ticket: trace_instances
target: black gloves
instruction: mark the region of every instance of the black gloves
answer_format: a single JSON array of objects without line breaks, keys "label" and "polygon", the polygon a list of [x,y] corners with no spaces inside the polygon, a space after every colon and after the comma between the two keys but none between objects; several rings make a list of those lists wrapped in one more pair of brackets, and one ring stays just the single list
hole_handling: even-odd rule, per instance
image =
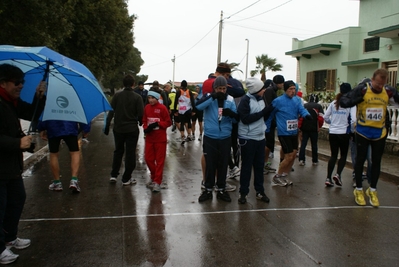
[{"label": "black gloves", "polygon": [[211,95],[211,96],[213,99],[217,99],[217,93],[215,92],[214,91]]},{"label": "black gloves", "polygon": [[308,115],[305,116],[305,119],[308,120],[313,120],[312,116],[308,114]]},{"label": "black gloves", "polygon": [[226,100],[227,98],[227,94],[226,94],[222,92],[217,92],[216,95],[217,95],[217,99],[220,100]]},{"label": "black gloves", "polygon": [[270,106],[265,107],[262,111],[264,117],[269,117],[270,113],[273,111],[274,107],[272,105],[268,105]]},{"label": "black gloves", "polygon": [[149,124],[147,127],[144,131],[144,133],[148,133],[150,132],[155,128],[159,126],[158,123],[159,122],[154,122],[156,123]]},{"label": "black gloves", "polygon": [[105,135],[108,135],[109,133],[109,125],[106,125],[103,132],[104,132]]},{"label": "black gloves", "polygon": [[230,109],[228,108],[224,108],[222,111],[222,115],[225,116],[226,116],[236,119],[238,122],[239,118],[239,115]]}]

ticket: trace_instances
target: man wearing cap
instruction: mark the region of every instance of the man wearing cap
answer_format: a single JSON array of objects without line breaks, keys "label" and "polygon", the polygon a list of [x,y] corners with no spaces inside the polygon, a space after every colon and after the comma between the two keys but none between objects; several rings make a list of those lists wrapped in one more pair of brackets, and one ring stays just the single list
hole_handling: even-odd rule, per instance
[{"label": "man wearing cap", "polygon": [[362,184],[362,177],[363,165],[367,155],[368,146],[371,145],[372,156],[371,177],[370,187],[366,190],[366,194],[369,198],[370,204],[375,207],[379,207],[379,200],[377,194],[377,185],[380,173],[381,159],[385,147],[385,143],[388,133],[386,125],[387,117],[387,107],[390,103],[398,107],[399,99],[399,95],[396,89],[386,85],[389,74],[386,69],[378,69],[374,71],[371,82],[361,83],[351,91],[341,97],[340,102],[340,106],[344,108],[357,106],[357,120],[355,133],[357,153],[355,171],[356,187],[354,191],[355,201],[358,205],[362,206],[366,205]]},{"label": "man wearing cap", "polygon": [[[22,177],[23,167],[23,152],[33,148],[32,135],[25,135],[22,131],[19,118],[26,120],[31,120],[34,113],[36,121],[44,109],[45,101],[45,97],[43,96],[46,86],[46,82],[41,82],[37,88],[33,98],[33,103],[30,104],[20,99],[20,95],[24,85],[24,74],[22,70],[15,66],[10,64],[1,64],[0,67],[0,264],[8,264],[14,262],[19,256],[11,251],[12,248],[19,249],[27,248],[32,242],[28,239],[22,239],[17,237],[19,220],[23,210],[26,198],[26,194]],[[38,104],[36,114],[35,112],[36,102]]]},{"label": "man wearing cap", "polygon": [[111,104],[112,110],[108,112],[104,134],[108,135],[111,122],[115,116],[113,129],[115,148],[113,155],[113,158],[110,183],[116,183],[124,153],[125,155],[125,169],[122,178],[122,185],[129,185],[134,184],[138,181],[131,176],[136,166],[136,150],[139,134],[139,130],[138,125],[141,124],[143,113],[143,102],[141,97],[132,90],[135,84],[134,76],[130,75],[126,75],[123,80],[124,89],[114,95]]},{"label": "man wearing cap", "polygon": [[145,143],[145,160],[151,174],[151,181],[146,185],[154,192],[159,192],[161,188],[167,188],[167,184],[163,182],[163,172],[166,154],[167,139],[166,130],[172,123],[167,108],[158,102],[160,94],[154,91],[148,91],[148,105],[146,105],[144,109],[143,122],[144,133],[146,134]]},{"label": "man wearing cap", "polygon": [[143,103],[144,104],[145,104],[147,100],[147,96],[148,92],[145,88],[144,90],[144,82],[139,80],[138,85],[134,90],[134,92],[138,94],[142,97]]},{"label": "man wearing cap", "polygon": [[230,154],[231,139],[232,123],[238,119],[238,115],[236,111],[236,107],[234,102],[227,100],[227,81],[223,76],[219,76],[213,81],[214,92],[205,96],[198,102],[197,109],[204,111],[204,126],[203,153],[206,165],[205,170],[205,189],[197,201],[202,202],[213,198],[212,192],[215,185],[215,174],[217,177],[216,187],[217,193],[217,198],[227,202],[231,202],[231,198],[225,189],[226,185],[226,178],[228,163],[228,158]]},{"label": "man wearing cap", "polygon": [[239,145],[241,149],[241,161],[240,184],[240,195],[238,202],[245,205],[249,190],[252,168],[254,169],[254,185],[256,194],[256,198],[267,203],[271,200],[265,194],[263,185],[264,181],[263,171],[265,152],[265,132],[266,128],[265,121],[269,116],[274,107],[271,104],[267,108],[262,98],[265,90],[263,82],[259,79],[252,77],[247,79],[246,84],[248,91],[246,95],[242,98],[238,107],[238,112],[240,119],[238,125],[238,133]]},{"label": "man wearing cap", "polygon": [[[161,104],[165,105],[165,107],[169,110],[170,101],[168,97],[168,95],[165,91],[160,88],[159,83],[157,80],[154,80],[152,86],[149,91],[154,91],[161,95],[158,101]],[[148,104],[148,98],[146,98],[145,105]]]},{"label": "man wearing cap", "polygon": [[[270,119],[272,120],[267,120],[267,126],[265,135],[266,139],[265,153],[264,166],[264,170],[265,174],[272,173],[276,172],[276,169],[271,167],[271,163],[269,161],[269,154],[274,155],[275,138],[275,134],[276,124],[275,119]],[[265,80],[265,87],[266,89],[264,95],[263,93],[263,98],[266,104],[266,106],[271,105],[272,101],[277,98],[277,92],[279,89],[283,89],[284,81],[284,77],[281,75],[275,75],[272,80]]]},{"label": "man wearing cap", "polygon": [[276,175],[272,178],[272,185],[285,186],[292,185],[292,181],[285,178],[291,170],[296,157],[296,155],[298,148],[298,139],[297,135],[298,131],[298,114],[308,120],[311,120],[312,118],[308,111],[303,107],[299,98],[295,96],[296,88],[296,84],[291,80],[288,81],[284,82],[284,89],[285,93],[281,96],[273,100],[271,104],[275,107],[272,113],[272,117],[274,116],[276,120],[278,137],[283,151],[285,155],[283,160],[280,165]]}]

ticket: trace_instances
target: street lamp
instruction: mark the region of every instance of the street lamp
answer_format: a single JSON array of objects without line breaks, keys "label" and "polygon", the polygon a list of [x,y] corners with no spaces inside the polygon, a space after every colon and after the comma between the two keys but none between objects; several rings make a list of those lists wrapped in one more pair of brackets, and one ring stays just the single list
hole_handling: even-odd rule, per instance
[{"label": "street lamp", "polygon": [[173,79],[172,85],[172,89],[174,89],[175,83],[175,58],[176,60],[175,54],[172,60],[171,60],[173,63],[173,75],[172,79]]},{"label": "street lamp", "polygon": [[246,61],[246,67],[245,80],[247,80],[248,70],[248,63],[249,47],[249,39],[245,39],[246,42],[247,40],[247,46]]}]

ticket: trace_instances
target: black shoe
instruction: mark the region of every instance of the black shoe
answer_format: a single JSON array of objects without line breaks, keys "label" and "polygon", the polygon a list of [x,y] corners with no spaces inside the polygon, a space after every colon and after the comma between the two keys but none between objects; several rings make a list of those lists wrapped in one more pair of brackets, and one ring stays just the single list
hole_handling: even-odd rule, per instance
[{"label": "black shoe", "polygon": [[240,204],[245,204],[247,201],[247,196],[245,195],[240,195],[238,201]]},{"label": "black shoe", "polygon": [[227,202],[231,202],[231,199],[227,191],[218,191],[217,194],[217,199],[220,199]]},{"label": "black shoe", "polygon": [[201,194],[198,200],[199,202],[203,202],[207,200],[212,200],[213,198],[213,196],[212,191],[204,190]]},{"label": "black shoe", "polygon": [[257,193],[256,196],[257,199],[267,203],[271,202],[270,201],[270,200],[266,195],[265,193]]},{"label": "black shoe", "polygon": [[333,187],[334,185],[334,184],[331,178],[327,178],[325,182],[325,185],[328,187]]}]

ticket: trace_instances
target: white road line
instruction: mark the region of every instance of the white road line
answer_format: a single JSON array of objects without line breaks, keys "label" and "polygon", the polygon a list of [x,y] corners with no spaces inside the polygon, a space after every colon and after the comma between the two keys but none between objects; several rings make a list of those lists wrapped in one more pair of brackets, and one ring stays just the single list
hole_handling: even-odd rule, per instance
[{"label": "white road line", "polygon": [[[29,222],[52,221],[66,221],[89,220],[116,219],[134,218],[168,216],[166,217],[177,216],[189,216],[206,215],[219,214],[240,213],[261,212],[284,211],[301,211],[324,210],[328,210],[351,209],[375,209],[370,206],[342,206],[340,207],[325,207],[303,208],[280,208],[262,209],[242,210],[220,211],[204,212],[182,213],[176,213],[154,214],[143,214],[131,215],[109,216],[80,217],[72,218],[48,218],[26,219],[21,219],[20,222]],[[377,209],[399,209],[399,206],[381,206]]]}]

